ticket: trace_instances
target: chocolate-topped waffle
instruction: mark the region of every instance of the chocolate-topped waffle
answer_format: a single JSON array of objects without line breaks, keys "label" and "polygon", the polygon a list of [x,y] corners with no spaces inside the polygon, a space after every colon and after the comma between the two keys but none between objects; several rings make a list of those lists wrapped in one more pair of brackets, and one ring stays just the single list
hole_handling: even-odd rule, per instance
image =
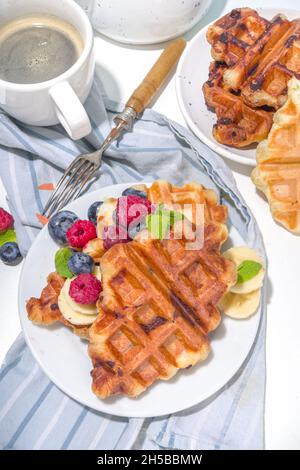
[{"label": "chocolate-topped waffle", "polygon": [[101,261],[103,290],[101,299],[98,303],[100,313],[89,331],[90,337],[89,353],[93,363],[92,377],[93,381],[92,388],[95,394],[102,398],[117,394],[122,394],[133,397],[137,396],[158,379],[169,380],[179,369],[189,367],[206,359],[210,349],[207,334],[219,325],[220,319],[217,303],[236,280],[236,266],[221,256],[220,247],[227,237],[227,230],[224,224],[210,222],[204,226],[204,243],[202,247],[192,250],[186,248],[187,239],[178,239],[154,240],[140,236],[137,240],[124,244],[118,244],[109,249]]}]

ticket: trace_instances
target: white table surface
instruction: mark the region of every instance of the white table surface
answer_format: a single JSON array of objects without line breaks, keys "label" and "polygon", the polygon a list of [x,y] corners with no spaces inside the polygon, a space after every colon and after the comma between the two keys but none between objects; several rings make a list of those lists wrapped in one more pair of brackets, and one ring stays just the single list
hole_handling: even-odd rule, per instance
[{"label": "white table surface", "polygon": [[[267,375],[265,425],[267,449],[300,449],[300,329],[299,280],[300,258],[299,239],[274,223],[266,201],[256,190],[249,177],[251,169],[227,161],[234,174],[238,186],[246,201],[254,213],[263,234],[269,260],[269,283],[267,335]],[[159,55],[163,45],[148,47],[133,47],[123,46],[100,37],[95,37],[97,65],[101,72],[106,93],[112,98],[124,101],[138,84]],[[0,263],[0,364],[6,352],[20,331],[17,306],[18,279],[21,267],[9,267]],[[184,121],[176,100],[174,77],[163,91],[154,105],[154,109],[184,125]],[[205,24],[218,16],[224,7],[228,10],[241,4],[235,0],[224,1],[214,0],[212,9],[201,24]],[[283,2],[277,0],[251,1],[251,7],[259,7],[282,8]],[[0,181],[0,206],[6,207],[5,192]],[[298,0],[285,0],[284,5],[288,8],[296,8]],[[198,25],[186,36],[190,39],[199,28]]]}]

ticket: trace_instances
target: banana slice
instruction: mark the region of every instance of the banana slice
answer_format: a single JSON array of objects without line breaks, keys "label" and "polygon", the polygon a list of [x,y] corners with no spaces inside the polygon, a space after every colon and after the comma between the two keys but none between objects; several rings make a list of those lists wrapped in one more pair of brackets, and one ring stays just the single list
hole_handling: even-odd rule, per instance
[{"label": "banana slice", "polygon": [[260,255],[254,250],[248,247],[244,246],[234,247],[229,249],[223,253],[224,257],[234,262],[237,267],[245,260],[250,260],[255,261],[259,263],[263,266],[260,270],[256,276],[249,280],[239,284],[236,284],[230,288],[230,292],[238,294],[247,294],[254,291],[258,289],[262,286],[265,273],[264,262]]},{"label": "banana slice", "polygon": [[107,198],[104,202],[100,207],[98,211],[97,218],[97,235],[100,239],[102,237],[103,231],[105,227],[109,226],[114,224],[113,215],[115,208],[116,210],[117,203],[117,199],[115,198]]},{"label": "banana slice", "polygon": [[223,297],[219,303],[220,309],[228,316],[232,318],[239,319],[245,319],[249,317],[254,314],[257,310],[260,302],[261,293],[260,288],[254,291],[246,294],[237,294],[229,292]]},{"label": "banana slice", "polygon": [[65,302],[59,297],[58,301],[58,305],[61,312],[64,318],[71,323],[71,324],[80,326],[89,325],[93,323],[96,320],[97,316],[96,314],[92,315],[87,315],[79,313],[75,311]]},{"label": "banana slice", "polygon": [[103,240],[100,238],[94,238],[96,239],[91,239],[83,248],[83,253],[87,254],[93,258],[94,262],[99,263],[105,251],[103,243]]},{"label": "banana slice", "polygon": [[97,264],[94,268],[93,273],[94,276],[101,282],[102,277],[101,270],[100,266],[98,265]]},{"label": "banana slice", "polygon": [[95,320],[98,313],[97,308],[95,304],[91,304],[85,305],[76,303],[69,295],[69,290],[72,279],[67,279],[62,289],[58,298],[58,303],[59,309],[65,319],[71,323],[75,325],[87,325],[92,324]]}]

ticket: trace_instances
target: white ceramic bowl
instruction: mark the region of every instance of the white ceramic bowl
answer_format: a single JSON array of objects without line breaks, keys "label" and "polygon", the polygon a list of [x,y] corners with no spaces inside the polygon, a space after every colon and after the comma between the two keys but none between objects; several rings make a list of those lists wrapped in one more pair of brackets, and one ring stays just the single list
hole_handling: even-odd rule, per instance
[{"label": "white ceramic bowl", "polygon": [[79,0],[80,4],[87,3],[88,13],[95,29],[107,36],[115,40],[126,43],[137,44],[151,44],[165,41],[184,33],[195,25],[204,15],[207,11],[211,3],[211,0],[153,0],[149,1],[141,0],[108,0],[100,2],[96,0]]}]

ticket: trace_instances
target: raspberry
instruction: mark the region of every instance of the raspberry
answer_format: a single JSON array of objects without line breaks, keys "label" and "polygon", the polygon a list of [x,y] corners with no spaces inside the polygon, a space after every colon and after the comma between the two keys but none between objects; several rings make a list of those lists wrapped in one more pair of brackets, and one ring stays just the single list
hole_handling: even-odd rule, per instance
[{"label": "raspberry", "polygon": [[76,220],[73,224],[66,232],[66,236],[69,243],[72,247],[82,248],[86,245],[88,241],[97,237],[96,229],[93,223],[87,220]]},{"label": "raspberry", "polygon": [[2,208],[0,208],[0,233],[5,231],[13,226],[14,222],[14,220],[11,214],[10,214],[5,210]]},{"label": "raspberry", "polygon": [[71,282],[69,290],[69,294],[72,299],[77,303],[82,304],[90,304],[96,302],[102,289],[101,283],[93,274],[85,273],[78,276]]},{"label": "raspberry", "polygon": [[118,243],[126,243],[130,241],[131,240],[126,230],[120,226],[118,227],[111,225],[112,226],[105,227],[105,228],[102,235],[103,241],[103,245],[106,250],[110,248],[114,245]]},{"label": "raspberry", "polygon": [[131,222],[136,220],[141,219],[152,212],[152,204],[148,199],[137,196],[131,195],[123,196],[118,199],[116,211],[117,218],[116,219],[117,225],[121,225],[127,228]]}]

